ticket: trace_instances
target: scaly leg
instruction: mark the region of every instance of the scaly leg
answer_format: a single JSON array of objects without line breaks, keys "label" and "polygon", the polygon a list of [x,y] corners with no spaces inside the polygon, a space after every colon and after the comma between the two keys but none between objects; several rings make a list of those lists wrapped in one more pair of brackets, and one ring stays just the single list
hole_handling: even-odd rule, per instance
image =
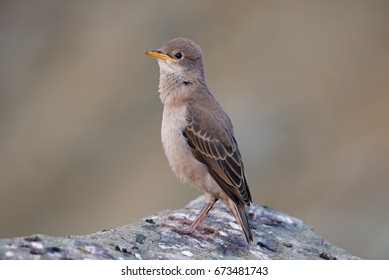
[{"label": "scaly leg", "polygon": [[164,224],[162,224],[162,226],[166,226],[170,228],[174,231],[178,233],[190,235],[193,235],[197,237],[207,237],[198,234],[194,234],[195,229],[198,227],[202,228],[204,230],[214,233],[217,231],[201,224],[210,210],[211,210],[217,200],[216,198],[212,197],[204,206],[203,208],[195,220],[192,222],[186,218],[182,219],[173,217],[169,217],[170,220],[176,220],[181,223],[188,225],[190,224],[190,228],[188,230],[184,230],[180,228],[175,227]]}]

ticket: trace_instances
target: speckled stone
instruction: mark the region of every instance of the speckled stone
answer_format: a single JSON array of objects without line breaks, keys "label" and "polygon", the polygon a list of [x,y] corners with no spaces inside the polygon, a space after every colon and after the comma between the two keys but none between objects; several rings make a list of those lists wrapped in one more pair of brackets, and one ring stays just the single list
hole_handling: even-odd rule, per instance
[{"label": "speckled stone", "polygon": [[254,204],[248,208],[249,219],[253,231],[254,241],[248,245],[240,228],[236,226],[234,219],[223,204],[218,202],[210,212],[204,222],[205,225],[214,229],[216,233],[211,233],[205,228],[196,230],[195,235],[185,235],[172,231],[170,226],[188,228],[186,224],[180,223],[180,219],[194,219],[204,203],[204,197],[199,197],[183,209],[172,211],[166,210],[145,218],[138,222],[113,229],[82,236],[76,236],[56,237],[38,234],[26,237],[20,237],[8,239],[0,239],[0,259],[321,259],[360,259],[345,250],[330,243],[315,234],[312,228],[306,225],[300,220],[267,207]]}]

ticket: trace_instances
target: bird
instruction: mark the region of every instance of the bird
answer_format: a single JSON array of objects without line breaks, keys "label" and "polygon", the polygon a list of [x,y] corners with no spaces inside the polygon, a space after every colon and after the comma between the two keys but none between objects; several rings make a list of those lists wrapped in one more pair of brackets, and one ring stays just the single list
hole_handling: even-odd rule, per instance
[{"label": "bird", "polygon": [[246,177],[244,166],[237,142],[234,136],[232,123],[229,117],[209,90],[206,82],[203,63],[203,54],[201,48],[194,41],[181,37],[167,41],[158,49],[145,51],[146,54],[157,59],[159,66],[160,73],[158,90],[160,99],[163,105],[163,112],[161,130],[162,145],[169,164],[174,173],[182,183],[191,185],[203,193],[205,197],[206,203],[195,220],[191,224],[188,230],[181,232],[191,234],[203,221],[216,202],[220,200],[226,205],[241,227],[243,231],[248,244],[252,243],[253,237],[245,207],[253,203]]}]

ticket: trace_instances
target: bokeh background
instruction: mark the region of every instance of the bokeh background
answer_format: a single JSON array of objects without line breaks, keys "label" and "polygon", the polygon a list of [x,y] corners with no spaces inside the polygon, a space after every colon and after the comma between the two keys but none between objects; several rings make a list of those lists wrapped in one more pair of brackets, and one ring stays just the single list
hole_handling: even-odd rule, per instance
[{"label": "bokeh background", "polygon": [[159,73],[156,61],[144,55],[143,50],[160,47],[167,40],[180,36],[191,38],[203,47],[208,86],[231,117],[245,163],[254,201],[298,217],[313,227],[319,235],[361,257],[372,259],[389,259],[389,1],[186,1],[8,1],[0,1],[0,238],[40,233],[53,235],[84,234],[136,221],[160,210],[181,208],[200,194],[195,190],[180,184],[169,168],[160,143],[160,127],[162,108],[157,91]]}]

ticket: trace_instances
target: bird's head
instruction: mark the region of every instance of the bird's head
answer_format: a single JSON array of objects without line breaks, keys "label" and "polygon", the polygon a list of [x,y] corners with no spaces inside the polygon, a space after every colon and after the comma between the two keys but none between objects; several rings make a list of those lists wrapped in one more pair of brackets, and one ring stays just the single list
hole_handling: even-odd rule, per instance
[{"label": "bird's head", "polygon": [[202,78],[204,72],[203,67],[202,56],[202,52],[200,47],[195,43],[191,40],[184,38],[179,37],[171,40],[165,43],[160,49],[154,50],[145,51],[146,54],[158,59],[159,66],[162,73],[168,73],[183,76],[183,75],[187,76],[192,74],[196,76],[200,75]]}]

